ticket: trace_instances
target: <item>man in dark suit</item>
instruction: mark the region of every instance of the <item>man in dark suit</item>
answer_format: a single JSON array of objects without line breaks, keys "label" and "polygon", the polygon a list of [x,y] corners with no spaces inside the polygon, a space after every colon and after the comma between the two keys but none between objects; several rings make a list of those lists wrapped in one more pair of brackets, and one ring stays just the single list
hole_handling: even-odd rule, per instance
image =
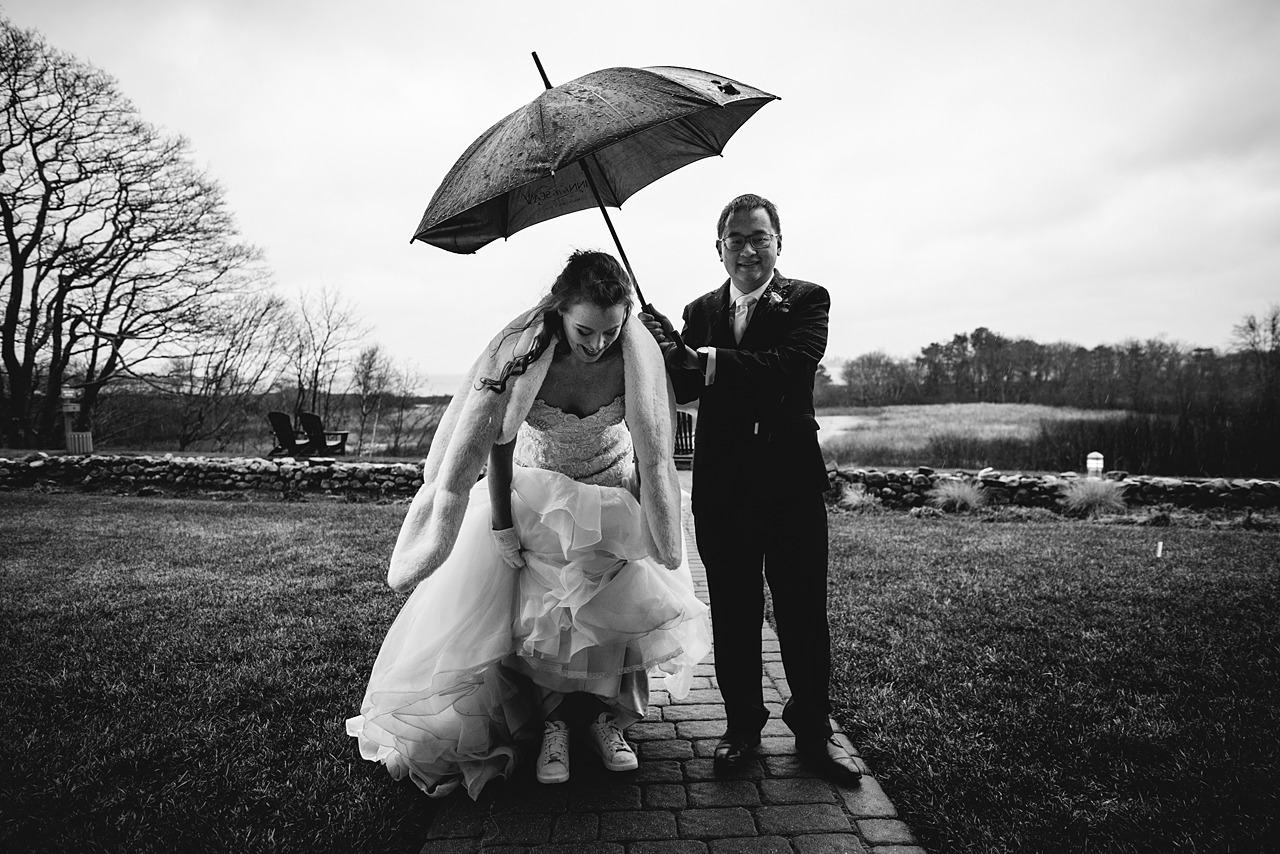
[{"label": "man in dark suit", "polygon": [[757,747],[768,715],[762,692],[763,575],[769,585],[787,680],[793,694],[782,712],[802,759],[833,779],[852,784],[860,778],[860,767],[832,737],[829,715],[830,644],[826,610],[828,541],[824,495],[829,482],[816,434],[813,399],[814,374],[826,348],[830,299],[823,286],[784,277],[774,269],[783,244],[777,207],[757,195],[743,195],[729,203],[719,217],[716,248],[730,278],[723,285],[686,305],[681,333],[657,311],[639,315],[662,348],[679,403],[699,400],[693,468],[693,503],[698,549],[707,570],[714,633],[717,682],[726,702],[727,731],[714,752],[717,771],[738,771]]}]

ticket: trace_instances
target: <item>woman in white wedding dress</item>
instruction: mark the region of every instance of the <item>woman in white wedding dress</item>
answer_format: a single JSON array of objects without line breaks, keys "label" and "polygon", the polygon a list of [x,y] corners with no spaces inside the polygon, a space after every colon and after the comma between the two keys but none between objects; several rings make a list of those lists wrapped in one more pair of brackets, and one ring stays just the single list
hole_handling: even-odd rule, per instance
[{"label": "woman in white wedding dress", "polygon": [[[556,784],[569,778],[569,737],[575,723],[584,723],[588,742],[609,770],[631,770],[638,762],[622,731],[648,713],[648,670],[667,673],[666,688],[678,695],[688,691],[693,667],[711,649],[708,609],[695,598],[682,546],[670,431],[673,400],[657,346],[630,313],[632,285],[616,259],[603,252],[576,252],[540,304],[503,330],[480,358],[443,420],[424,469],[424,485],[405,519],[388,578],[394,588],[413,592],[389,631],[376,660],[359,716],[346,723],[364,758],[384,763],[394,779],[408,776],[430,796],[442,796],[462,785],[474,799],[491,778],[510,776],[520,755],[541,739],[536,778]],[[488,475],[477,483],[473,471],[488,446]]]}]

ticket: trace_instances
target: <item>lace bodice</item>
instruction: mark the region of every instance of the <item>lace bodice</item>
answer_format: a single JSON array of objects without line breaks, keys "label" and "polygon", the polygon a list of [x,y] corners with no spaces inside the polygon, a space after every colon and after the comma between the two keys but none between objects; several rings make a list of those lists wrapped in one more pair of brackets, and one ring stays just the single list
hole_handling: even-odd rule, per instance
[{"label": "lace bodice", "polygon": [[633,447],[631,437],[625,423],[625,397],[620,395],[596,412],[583,418],[567,413],[540,400],[535,400],[518,434],[514,457],[514,464],[558,472],[582,483],[607,486],[620,486],[633,470]]}]

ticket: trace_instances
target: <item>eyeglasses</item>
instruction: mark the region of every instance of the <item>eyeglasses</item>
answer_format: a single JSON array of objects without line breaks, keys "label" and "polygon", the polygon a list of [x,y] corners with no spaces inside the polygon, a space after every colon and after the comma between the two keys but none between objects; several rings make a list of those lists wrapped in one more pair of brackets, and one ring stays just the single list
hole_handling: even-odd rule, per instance
[{"label": "eyeglasses", "polygon": [[774,233],[757,233],[748,237],[734,236],[722,238],[717,241],[725,250],[732,252],[741,251],[749,241],[752,247],[757,250],[762,250],[771,246],[775,237],[781,236]]}]

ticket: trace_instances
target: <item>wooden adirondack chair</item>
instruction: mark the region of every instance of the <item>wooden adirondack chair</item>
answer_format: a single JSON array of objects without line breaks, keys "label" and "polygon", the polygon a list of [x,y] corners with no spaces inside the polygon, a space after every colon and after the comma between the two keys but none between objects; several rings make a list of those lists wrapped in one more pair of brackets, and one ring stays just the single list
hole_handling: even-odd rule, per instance
[{"label": "wooden adirondack chair", "polygon": [[345,455],[349,431],[336,431],[326,430],[321,419],[317,414],[303,411],[299,413],[300,423],[308,438],[308,443],[314,453],[320,453],[330,455]]},{"label": "wooden adirondack chair", "polygon": [[688,469],[692,467],[694,448],[694,420],[690,413],[683,411],[677,411],[677,419],[675,437],[674,457],[677,469]]},{"label": "wooden adirondack chair", "polygon": [[279,456],[305,456],[311,453],[310,443],[306,433],[295,429],[288,414],[280,411],[271,411],[266,415],[275,437],[275,447],[268,453],[268,457]]}]

